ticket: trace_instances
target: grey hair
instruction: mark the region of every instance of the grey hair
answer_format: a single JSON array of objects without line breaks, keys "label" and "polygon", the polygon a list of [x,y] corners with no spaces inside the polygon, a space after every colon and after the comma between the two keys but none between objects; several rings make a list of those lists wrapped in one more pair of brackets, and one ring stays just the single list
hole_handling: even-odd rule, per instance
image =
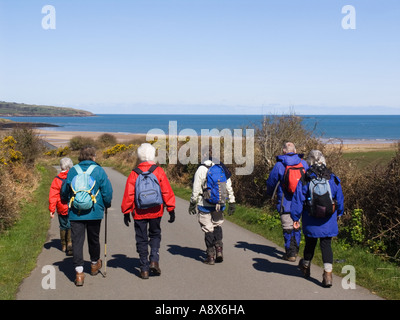
[{"label": "grey hair", "polygon": [[144,162],[145,161],[153,161],[155,160],[155,156],[156,150],[151,144],[147,143],[142,143],[137,150],[138,157],[140,161]]},{"label": "grey hair", "polygon": [[69,158],[62,158],[60,161],[60,166],[62,171],[68,170],[73,167],[73,163],[71,159]]},{"label": "grey hair", "polygon": [[282,149],[285,154],[288,153],[296,153],[296,149],[294,143],[290,142],[285,142],[282,148]]},{"label": "grey hair", "polygon": [[326,161],[324,156],[321,151],[317,150],[311,150],[308,155],[306,159],[310,166],[315,165],[319,166],[324,165],[326,166]]}]

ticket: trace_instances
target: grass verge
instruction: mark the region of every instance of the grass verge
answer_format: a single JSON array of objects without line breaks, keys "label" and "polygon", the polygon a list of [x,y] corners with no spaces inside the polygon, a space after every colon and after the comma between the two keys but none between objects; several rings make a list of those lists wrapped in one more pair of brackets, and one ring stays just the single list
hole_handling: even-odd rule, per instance
[{"label": "grass verge", "polygon": [[40,176],[40,184],[33,194],[32,199],[22,201],[20,205],[21,217],[15,225],[9,230],[0,235],[0,263],[1,267],[0,280],[0,300],[10,300],[15,299],[18,288],[22,281],[36,267],[36,261],[46,239],[49,227],[50,220],[48,214],[48,197],[49,187],[55,175],[55,169],[41,165],[37,165],[35,169]]}]

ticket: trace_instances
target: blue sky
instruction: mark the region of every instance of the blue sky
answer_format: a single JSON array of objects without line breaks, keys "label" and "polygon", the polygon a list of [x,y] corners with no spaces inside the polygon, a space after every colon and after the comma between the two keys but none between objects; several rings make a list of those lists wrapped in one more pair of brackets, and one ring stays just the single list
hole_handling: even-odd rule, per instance
[{"label": "blue sky", "polygon": [[[119,0],[115,1],[35,0],[0,0],[0,100],[81,108],[97,113],[197,113],[264,114],[294,111],[299,114],[400,114],[400,1],[396,0],[301,0]],[[356,9],[356,30],[342,29],[342,8],[350,4]],[[42,29],[42,8],[51,4],[56,10],[56,30]]]}]

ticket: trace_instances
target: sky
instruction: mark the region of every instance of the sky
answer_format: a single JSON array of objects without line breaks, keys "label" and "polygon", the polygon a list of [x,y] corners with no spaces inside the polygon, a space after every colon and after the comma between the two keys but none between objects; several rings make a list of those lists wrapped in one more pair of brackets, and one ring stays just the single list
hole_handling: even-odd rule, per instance
[{"label": "sky", "polygon": [[[84,0],[0,0],[0,101],[61,106],[79,108],[99,114],[120,113],[171,113],[196,114],[200,113],[261,114],[294,112],[298,114],[400,114],[400,1],[396,0],[174,0]],[[55,16],[48,11],[41,12],[45,5],[53,5]],[[341,11],[345,5],[351,5],[354,11]],[[47,29],[51,22],[55,22],[55,29]]]}]

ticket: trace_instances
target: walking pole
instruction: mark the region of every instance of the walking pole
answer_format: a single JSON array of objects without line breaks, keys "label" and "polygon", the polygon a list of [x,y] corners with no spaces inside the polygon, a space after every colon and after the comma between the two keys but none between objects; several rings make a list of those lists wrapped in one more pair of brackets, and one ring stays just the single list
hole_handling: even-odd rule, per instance
[{"label": "walking pole", "polygon": [[105,212],[105,237],[104,254],[104,272],[103,277],[106,277],[107,269],[107,224],[108,210],[106,207]]}]

